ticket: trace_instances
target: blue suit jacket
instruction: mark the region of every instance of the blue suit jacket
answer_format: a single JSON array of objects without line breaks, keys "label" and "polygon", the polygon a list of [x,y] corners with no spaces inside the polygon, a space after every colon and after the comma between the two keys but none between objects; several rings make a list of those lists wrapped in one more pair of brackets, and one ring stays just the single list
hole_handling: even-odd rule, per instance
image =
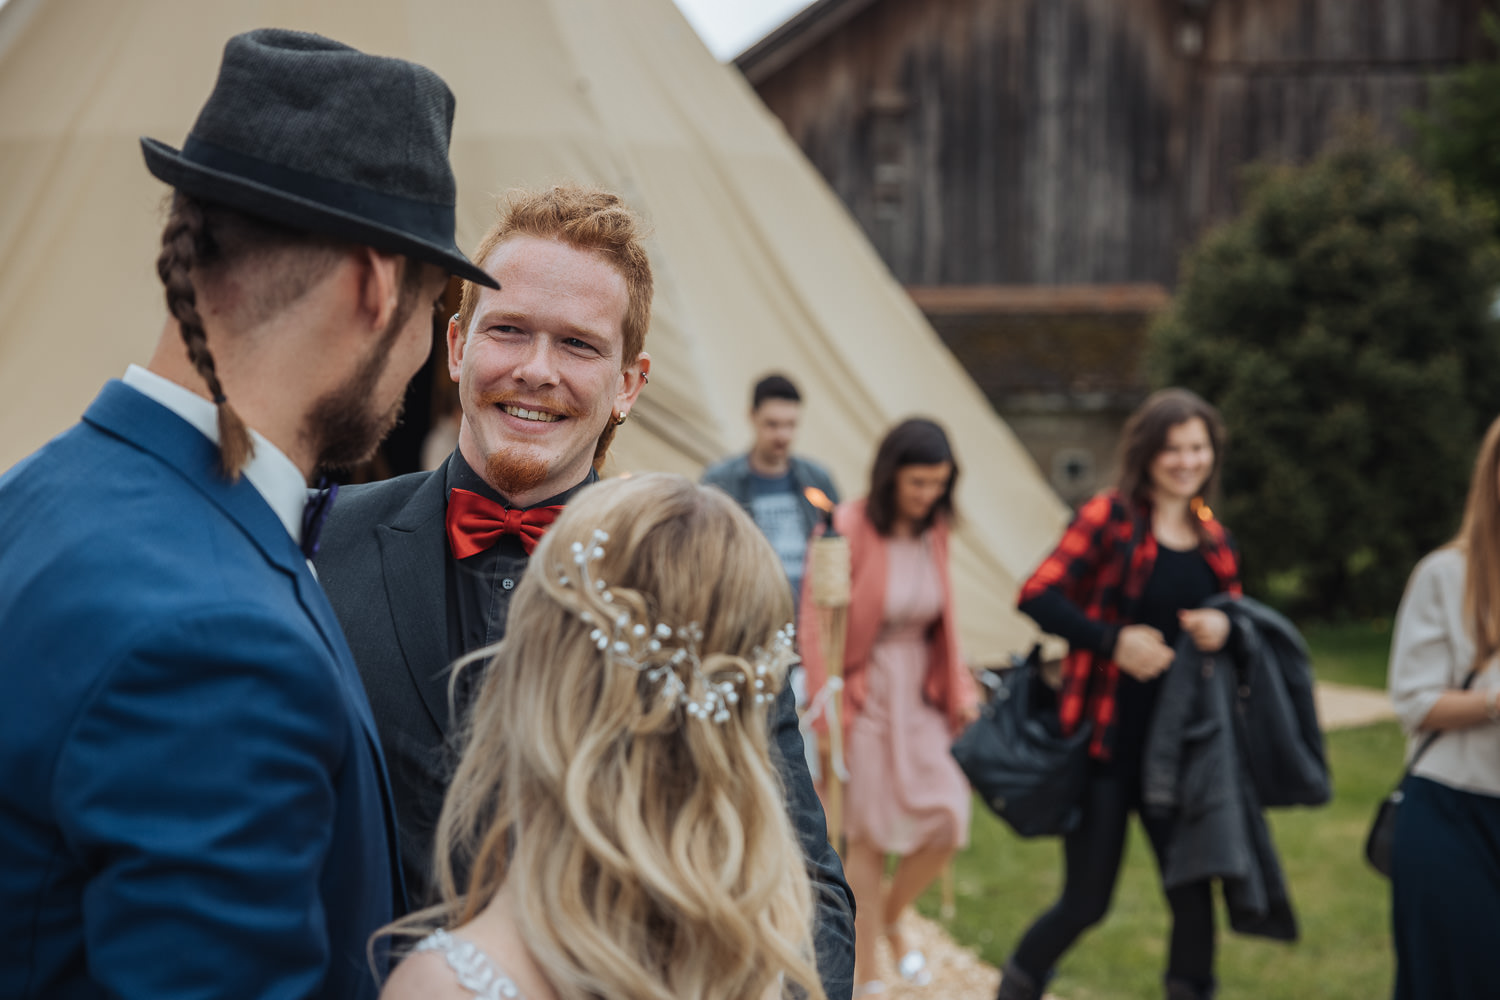
[{"label": "blue suit jacket", "polygon": [[120,382],[109,383],[79,423],[0,478],[0,963],[0,998],[373,997],[378,989],[365,953],[368,938],[390,915],[400,886],[388,789],[369,706],[339,624],[295,543],[260,494],[245,479],[229,485],[215,470],[217,447],[174,413]]}]

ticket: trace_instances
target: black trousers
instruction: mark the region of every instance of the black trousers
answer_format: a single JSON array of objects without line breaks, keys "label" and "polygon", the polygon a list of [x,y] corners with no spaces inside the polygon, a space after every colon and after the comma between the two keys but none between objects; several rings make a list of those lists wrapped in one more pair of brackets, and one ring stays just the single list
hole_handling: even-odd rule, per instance
[{"label": "black trousers", "polygon": [[[1109,910],[1123,855],[1130,812],[1139,810],[1139,784],[1104,772],[1092,775],[1086,789],[1083,817],[1078,829],[1064,839],[1065,881],[1060,899],[1036,920],[1023,937],[1011,960],[1035,982],[1045,983],[1059,959],[1085,931],[1102,920]],[[1209,880],[1170,890],[1165,894],[1173,917],[1166,977],[1184,981],[1205,992],[1212,987],[1215,943],[1214,910]],[[1172,819],[1140,815],[1160,870],[1171,833]]]}]

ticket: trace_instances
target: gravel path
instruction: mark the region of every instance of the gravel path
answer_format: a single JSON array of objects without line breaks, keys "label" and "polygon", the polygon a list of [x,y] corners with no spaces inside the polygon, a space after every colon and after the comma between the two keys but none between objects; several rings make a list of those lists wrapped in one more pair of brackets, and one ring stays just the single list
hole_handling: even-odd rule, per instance
[{"label": "gravel path", "polygon": [[[991,1000],[997,992],[1000,976],[996,968],[984,962],[972,951],[957,945],[939,924],[913,912],[909,912],[902,920],[909,947],[919,947],[926,956],[934,978],[927,987],[913,987],[903,982],[895,971],[888,949],[883,944],[879,951],[880,976],[887,986],[881,1000]],[[1367,725],[1395,717],[1385,691],[1319,682],[1316,693],[1319,718],[1325,731]],[[1060,1000],[1049,993],[1050,1000]]]},{"label": "gravel path", "polygon": [[878,996],[884,1000],[992,1000],[997,991],[1000,977],[998,970],[979,959],[975,953],[956,944],[939,924],[909,910],[900,923],[909,948],[921,948],[927,959],[934,980],[925,987],[914,987],[905,983],[895,971],[889,948],[883,942],[878,951],[878,966],[881,978],[887,985],[886,991]]},{"label": "gravel path", "polygon": [[1388,694],[1381,690],[1321,682],[1316,685],[1315,693],[1319,718],[1325,731],[1362,726],[1394,718],[1394,714]]}]

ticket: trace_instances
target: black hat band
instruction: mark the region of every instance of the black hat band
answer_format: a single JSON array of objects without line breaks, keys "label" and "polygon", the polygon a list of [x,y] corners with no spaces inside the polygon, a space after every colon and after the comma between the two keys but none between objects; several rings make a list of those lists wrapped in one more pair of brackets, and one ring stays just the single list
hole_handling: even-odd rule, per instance
[{"label": "black hat band", "polygon": [[454,206],[427,203],[375,191],[269,162],[196,139],[189,135],[180,154],[184,160],[205,168],[233,175],[377,224],[417,236],[439,246],[451,245],[455,224]]}]

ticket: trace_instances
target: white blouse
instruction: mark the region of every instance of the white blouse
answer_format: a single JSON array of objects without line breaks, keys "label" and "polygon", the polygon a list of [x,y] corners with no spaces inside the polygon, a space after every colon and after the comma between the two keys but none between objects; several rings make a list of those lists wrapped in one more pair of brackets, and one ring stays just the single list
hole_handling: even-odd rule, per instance
[{"label": "white blouse", "polygon": [[[1446,547],[1429,554],[1414,568],[1399,608],[1392,640],[1389,670],[1389,690],[1396,713],[1408,736],[1407,760],[1428,734],[1417,729],[1444,691],[1460,688],[1472,667],[1475,650],[1462,615],[1466,559],[1456,548]],[[1444,731],[1414,767],[1415,774],[1464,791],[1500,796],[1500,723],[1486,721],[1470,728]],[[1471,688],[1492,694],[1500,685],[1500,662],[1492,658],[1477,675]]]}]

